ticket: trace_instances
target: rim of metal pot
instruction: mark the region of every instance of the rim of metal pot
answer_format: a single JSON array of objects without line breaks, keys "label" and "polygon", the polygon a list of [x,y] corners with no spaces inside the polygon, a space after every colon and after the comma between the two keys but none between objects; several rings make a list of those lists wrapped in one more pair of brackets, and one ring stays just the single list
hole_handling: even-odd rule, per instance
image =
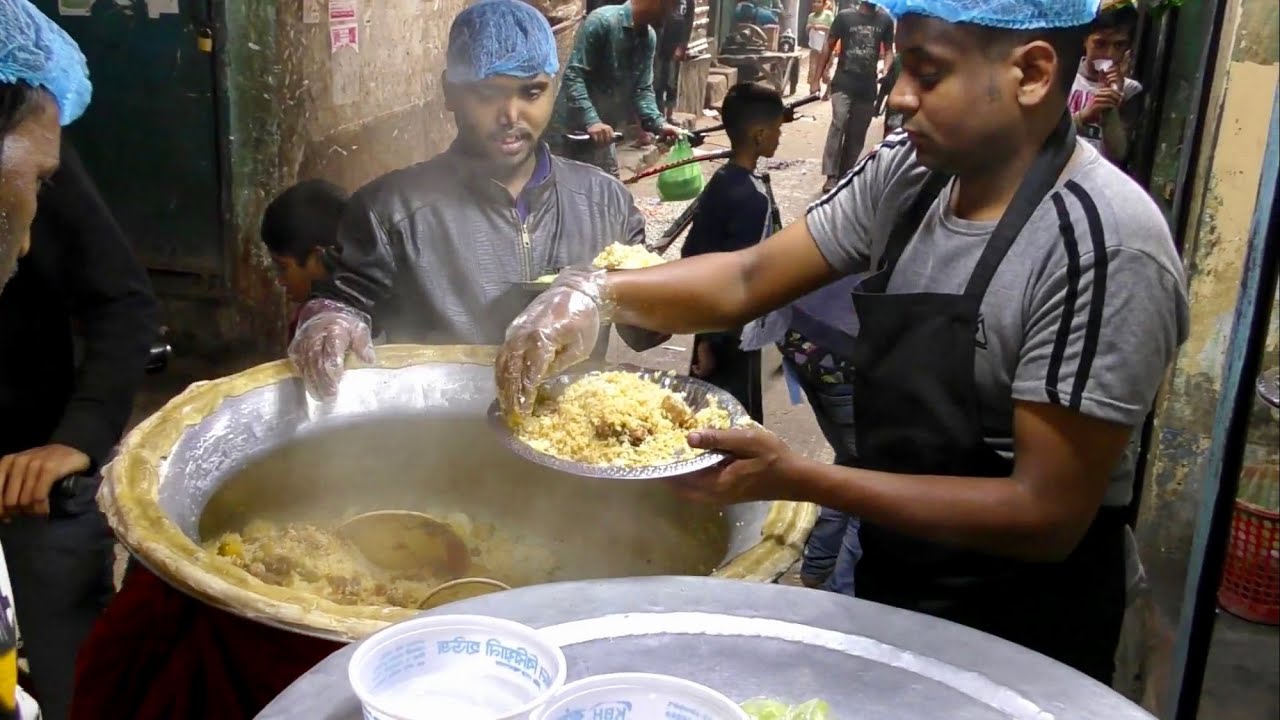
[{"label": "rim of metal pot", "polygon": [[[412,609],[341,605],[311,594],[270,585],[198,546],[179,529],[159,505],[158,493],[164,463],[182,436],[191,428],[219,409],[223,401],[295,376],[292,365],[286,359],[261,365],[223,378],[193,384],[132,430],[123,440],[116,457],[104,470],[98,501],[119,541],[144,565],[178,589],[206,603],[293,632],[342,641],[356,640],[417,613]],[[759,582],[771,582],[794,564],[817,517],[818,507],[807,503],[772,502],[758,543],[725,563],[711,576]],[[377,364],[349,366],[394,369],[430,363],[493,365],[497,348],[482,346],[440,346],[390,345],[379,347]]]}]

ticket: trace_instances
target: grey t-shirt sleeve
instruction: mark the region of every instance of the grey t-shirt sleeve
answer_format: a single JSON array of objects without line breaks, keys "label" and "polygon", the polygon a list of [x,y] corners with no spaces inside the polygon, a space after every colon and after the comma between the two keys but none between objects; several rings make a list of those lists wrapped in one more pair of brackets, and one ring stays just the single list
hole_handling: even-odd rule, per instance
[{"label": "grey t-shirt sleeve", "polygon": [[907,170],[913,163],[914,152],[903,133],[891,136],[870,152],[829,192],[809,207],[806,214],[806,224],[824,258],[836,270],[845,274],[866,271],[870,266],[877,222],[877,213],[886,203],[882,202],[891,187],[897,192],[908,190],[904,182]]},{"label": "grey t-shirt sleeve", "polygon": [[1187,303],[1181,271],[1139,246],[1110,244],[1095,236],[1116,233],[1171,244],[1167,227],[1155,208],[1136,207],[1122,213],[1100,195],[1073,194],[1069,189],[1052,198],[1064,242],[1037,279],[1032,281],[1026,305],[1026,326],[1012,387],[1014,400],[1059,404],[1095,418],[1131,426],[1143,423],[1165,374],[1187,332]]}]

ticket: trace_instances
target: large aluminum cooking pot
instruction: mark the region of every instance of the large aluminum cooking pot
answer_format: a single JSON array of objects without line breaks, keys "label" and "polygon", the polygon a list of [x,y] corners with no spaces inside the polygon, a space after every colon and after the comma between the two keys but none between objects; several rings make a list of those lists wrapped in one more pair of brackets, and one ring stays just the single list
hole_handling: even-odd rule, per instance
[{"label": "large aluminum cooking pot", "polygon": [[590,480],[568,476],[521,460],[502,448],[483,417],[494,396],[493,347],[380,346],[377,366],[353,369],[344,376],[336,402],[320,405],[308,397],[286,361],[266,364],[226,378],[194,384],[127,435],[115,460],[105,470],[100,503],[120,541],[147,567],[180,589],[209,604],[264,623],[302,633],[340,640],[357,639],[413,613],[399,608],[340,605],[318,596],[265,583],[203,549],[202,542],[256,519],[326,523],[368,509],[412,509],[439,515],[457,513],[515,534],[556,558],[547,568],[530,567],[527,582],[666,574],[705,575],[769,582],[786,570],[797,558],[818,511],[811,504],[753,503],[719,509],[677,501],[661,484]]}]

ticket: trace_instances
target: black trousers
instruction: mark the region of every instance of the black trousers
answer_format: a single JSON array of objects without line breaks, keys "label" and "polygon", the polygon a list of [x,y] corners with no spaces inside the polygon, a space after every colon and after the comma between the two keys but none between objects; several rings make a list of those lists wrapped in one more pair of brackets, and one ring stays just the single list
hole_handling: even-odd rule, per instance
[{"label": "black trousers", "polygon": [[764,424],[761,373],[761,354],[760,350],[746,351],[717,344],[713,344],[716,366],[709,376],[702,379],[725,390],[735,397],[747,410],[752,419],[759,423]]},{"label": "black trousers", "polygon": [[655,98],[660,112],[665,116],[669,116],[674,109],[678,96],[679,69],[680,63],[673,57],[663,58],[660,53],[655,59],[653,88],[655,93]]}]

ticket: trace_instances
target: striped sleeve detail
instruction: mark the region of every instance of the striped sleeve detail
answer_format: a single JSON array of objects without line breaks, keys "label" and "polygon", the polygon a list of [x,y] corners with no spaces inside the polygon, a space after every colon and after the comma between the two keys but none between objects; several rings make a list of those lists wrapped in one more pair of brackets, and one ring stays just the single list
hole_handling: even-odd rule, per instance
[{"label": "striped sleeve detail", "polygon": [[1098,350],[1106,298],[1109,257],[1107,253],[1105,231],[1098,208],[1090,194],[1080,184],[1070,180],[1065,187],[1079,202],[1084,212],[1091,242],[1093,274],[1089,312],[1079,365],[1071,395],[1071,408],[1078,409]]},{"label": "striped sleeve detail", "polygon": [[1080,261],[1078,243],[1073,222],[1068,209],[1060,192],[1055,192],[1051,198],[1058,218],[1063,247],[1067,262],[1067,284],[1062,312],[1050,357],[1045,383],[1045,391],[1050,402],[1059,405],[1063,404],[1058,388],[1062,365],[1070,338],[1072,324],[1079,292],[1080,274]]},{"label": "striped sleeve detail", "polygon": [[1088,308],[1082,338],[1079,342],[1076,367],[1069,395],[1063,399],[1060,384],[1063,364],[1074,343],[1073,333],[1081,303],[1081,288],[1085,281],[1079,232],[1062,192],[1053,193],[1052,200],[1058,219],[1066,263],[1066,285],[1060,319],[1049,360],[1045,382],[1045,390],[1048,401],[1080,411],[1100,342],[1107,291],[1108,258],[1105,230],[1097,204],[1087,190],[1073,180],[1065,184],[1065,191],[1078,203],[1083,215],[1090,245]]}]

